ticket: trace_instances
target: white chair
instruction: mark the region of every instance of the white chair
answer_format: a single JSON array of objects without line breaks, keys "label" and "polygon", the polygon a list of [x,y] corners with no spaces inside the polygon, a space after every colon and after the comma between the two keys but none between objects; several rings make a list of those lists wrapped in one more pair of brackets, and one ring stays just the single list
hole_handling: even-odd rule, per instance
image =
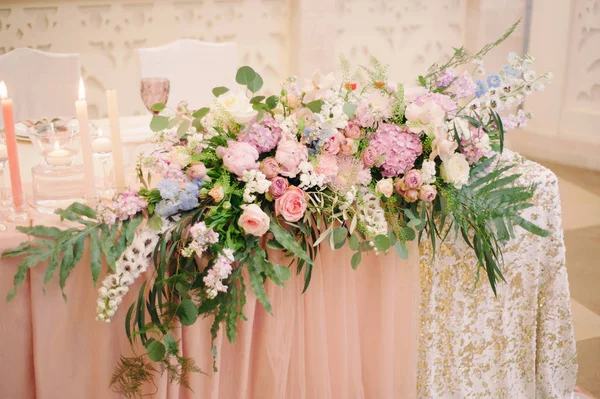
[{"label": "white chair", "polygon": [[19,48],[0,56],[0,80],[5,81],[8,91],[9,97],[13,99],[15,121],[36,120],[61,116],[75,116],[75,102],[78,96],[78,88],[80,76],[80,54],[63,54],[46,52],[25,48]]},{"label": "white chair", "polygon": [[168,103],[170,107],[175,107],[179,101],[187,100],[192,110],[209,105],[213,99],[212,88],[219,86],[225,86],[231,89],[236,88],[235,77],[238,66],[237,44],[233,43],[210,43],[189,39],[181,39],[159,47],[138,49],[141,71],[141,77],[164,77],[170,79],[170,91]]}]

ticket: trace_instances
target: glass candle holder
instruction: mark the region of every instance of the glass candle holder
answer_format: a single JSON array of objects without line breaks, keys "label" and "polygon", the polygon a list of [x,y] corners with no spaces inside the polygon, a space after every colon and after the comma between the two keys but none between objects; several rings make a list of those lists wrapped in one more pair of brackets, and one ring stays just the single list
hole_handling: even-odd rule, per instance
[{"label": "glass candle holder", "polygon": [[112,156],[112,142],[110,136],[105,134],[102,129],[94,125],[91,125],[90,132],[92,140],[92,151],[94,158],[100,161],[102,165],[102,178],[100,186],[96,185],[96,190],[98,198],[107,197],[112,197],[114,194],[114,189],[108,171],[108,163]]},{"label": "glass candle holder", "polygon": [[85,191],[83,165],[76,157],[80,149],[80,143],[79,130],[77,126],[77,121],[73,120],[66,122],[54,120],[49,122],[45,121],[36,124],[30,133],[31,140],[41,155],[42,161],[32,169],[33,196],[32,200],[33,206],[39,212],[51,213],[58,208],[64,208],[74,202],[83,202],[85,198]]}]

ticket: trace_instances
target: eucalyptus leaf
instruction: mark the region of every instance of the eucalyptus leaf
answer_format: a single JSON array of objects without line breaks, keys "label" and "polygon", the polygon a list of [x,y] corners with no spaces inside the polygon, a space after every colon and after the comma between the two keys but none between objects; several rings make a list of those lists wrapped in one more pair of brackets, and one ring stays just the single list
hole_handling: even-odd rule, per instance
[{"label": "eucalyptus leaf", "polygon": [[178,343],[177,342],[173,336],[169,333],[167,333],[163,338],[163,342],[166,348],[166,352],[172,355],[177,355],[179,351]]},{"label": "eucalyptus leaf", "polygon": [[373,238],[373,242],[376,249],[380,252],[384,252],[388,250],[390,246],[390,240],[388,236],[380,234],[381,235],[378,235]]},{"label": "eucalyptus leaf", "polygon": [[148,227],[153,230],[158,231],[160,231],[162,227],[163,222],[161,216],[155,213],[152,217],[149,218],[148,223]]},{"label": "eucalyptus leaf", "polygon": [[148,357],[154,362],[158,362],[164,359],[166,351],[165,347],[162,343],[158,341],[151,337],[146,343],[146,348]]},{"label": "eucalyptus leaf", "polygon": [[262,88],[264,83],[262,77],[257,73],[255,73],[255,77],[253,81],[247,84],[248,89],[253,93],[257,92]]},{"label": "eucalyptus leaf", "polygon": [[169,122],[169,118],[165,116],[155,116],[151,121],[150,125],[150,129],[154,132],[160,132],[166,130],[168,126]]},{"label": "eucalyptus leaf", "polygon": [[215,97],[218,97],[223,94],[229,91],[230,90],[226,87],[220,86],[221,87],[216,87],[212,89],[212,92]]},{"label": "eucalyptus leaf", "polygon": [[255,104],[259,103],[266,98],[264,97],[266,96],[254,96],[250,101],[251,104]]},{"label": "eucalyptus leaf", "polygon": [[207,115],[210,111],[210,108],[206,107],[203,107],[194,112],[192,115],[195,118],[200,118],[200,119]]},{"label": "eucalyptus leaf", "polygon": [[351,267],[356,270],[362,259],[362,256],[360,251],[354,254],[351,259]]},{"label": "eucalyptus leaf", "polygon": [[315,100],[306,104],[306,108],[310,109],[311,111],[315,113],[319,113],[321,110],[323,103],[323,101],[321,100]]},{"label": "eucalyptus leaf", "polygon": [[346,238],[348,233],[348,231],[345,227],[341,226],[343,227],[338,227],[334,228],[332,232],[333,244],[334,249],[338,249],[342,248],[345,243]]},{"label": "eucalyptus leaf", "polygon": [[352,235],[349,240],[349,245],[350,249],[354,251],[358,251],[359,249],[359,239],[357,235]]},{"label": "eucalyptus leaf", "polygon": [[189,131],[191,123],[189,120],[183,120],[179,126],[177,130],[177,135],[180,139],[181,138],[186,135]]},{"label": "eucalyptus leaf", "polygon": [[239,68],[236,74],[236,82],[241,85],[246,85],[246,86],[251,83],[255,79],[256,75],[255,71],[250,67],[248,66],[241,66],[243,67]]},{"label": "eucalyptus leaf", "polygon": [[357,108],[357,105],[350,103],[347,102],[346,104],[345,102],[342,108],[343,112],[349,117],[347,118],[352,118]]},{"label": "eucalyptus leaf", "polygon": [[408,249],[405,243],[401,241],[399,241],[394,245],[396,252],[400,258],[405,260],[408,259],[409,254]]},{"label": "eucalyptus leaf", "polygon": [[180,116],[176,116],[168,121],[167,129],[171,129],[178,125],[180,122],[182,118]]},{"label": "eucalyptus leaf", "polygon": [[269,97],[268,97],[265,102],[269,108],[270,109],[274,109],[277,105],[279,100],[277,96],[273,95]]},{"label": "eucalyptus leaf", "polygon": [[151,106],[151,110],[155,112],[160,112],[166,108],[166,105],[163,103],[156,103]]},{"label": "eucalyptus leaf", "polygon": [[183,326],[189,326],[195,323],[198,313],[198,309],[192,300],[186,299],[181,301],[177,308],[176,314]]}]

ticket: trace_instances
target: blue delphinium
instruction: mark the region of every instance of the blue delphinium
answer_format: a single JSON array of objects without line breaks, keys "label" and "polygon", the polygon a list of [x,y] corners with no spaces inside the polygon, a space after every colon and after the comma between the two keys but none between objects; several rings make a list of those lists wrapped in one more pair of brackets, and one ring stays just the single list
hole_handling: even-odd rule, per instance
[{"label": "blue delphinium", "polygon": [[176,182],[172,181],[168,179],[163,179],[157,186],[161,196],[163,199],[175,201],[177,195],[180,190],[180,185]]},{"label": "blue delphinium", "polygon": [[490,88],[496,88],[500,86],[501,84],[501,78],[499,74],[495,73],[492,73],[488,75],[487,79],[487,83]]},{"label": "blue delphinium", "polygon": [[519,76],[520,72],[520,70],[519,69],[509,65],[503,67],[503,71],[505,75],[506,76],[510,78],[515,78]]},{"label": "blue delphinium", "polygon": [[475,82],[476,86],[475,96],[479,98],[487,92],[487,88],[486,83],[481,80],[478,80]]}]

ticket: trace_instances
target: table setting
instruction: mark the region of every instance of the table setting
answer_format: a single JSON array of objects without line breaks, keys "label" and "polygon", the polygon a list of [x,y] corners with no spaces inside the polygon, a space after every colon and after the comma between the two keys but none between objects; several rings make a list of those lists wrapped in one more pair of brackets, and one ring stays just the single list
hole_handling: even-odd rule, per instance
[{"label": "table setting", "polygon": [[355,72],[342,56],[342,79],[317,71],[307,79],[288,77],[277,94],[263,93],[263,77],[249,65],[238,68],[235,87],[215,87],[213,104],[192,110],[183,98],[174,109],[167,107],[170,85],[168,78],[143,78],[139,91],[151,116],[120,117],[117,90],[106,90],[108,119],[90,120],[82,80],[74,116],[15,123],[7,86],[0,82],[4,131],[0,138],[0,171],[7,171],[11,188],[1,187],[0,210],[7,218],[0,222],[2,290],[2,350],[12,359],[1,368],[16,383],[0,388],[1,397],[314,398],[572,398],[577,369],[556,175],[504,147],[505,134],[524,126],[532,116],[521,108],[526,96],[539,94],[551,80],[551,73],[535,73],[533,56],[511,53],[500,71],[484,74],[484,56],[513,32],[516,23],[497,41],[474,53],[458,47],[450,58],[405,83],[389,82],[386,68],[375,59]]}]

